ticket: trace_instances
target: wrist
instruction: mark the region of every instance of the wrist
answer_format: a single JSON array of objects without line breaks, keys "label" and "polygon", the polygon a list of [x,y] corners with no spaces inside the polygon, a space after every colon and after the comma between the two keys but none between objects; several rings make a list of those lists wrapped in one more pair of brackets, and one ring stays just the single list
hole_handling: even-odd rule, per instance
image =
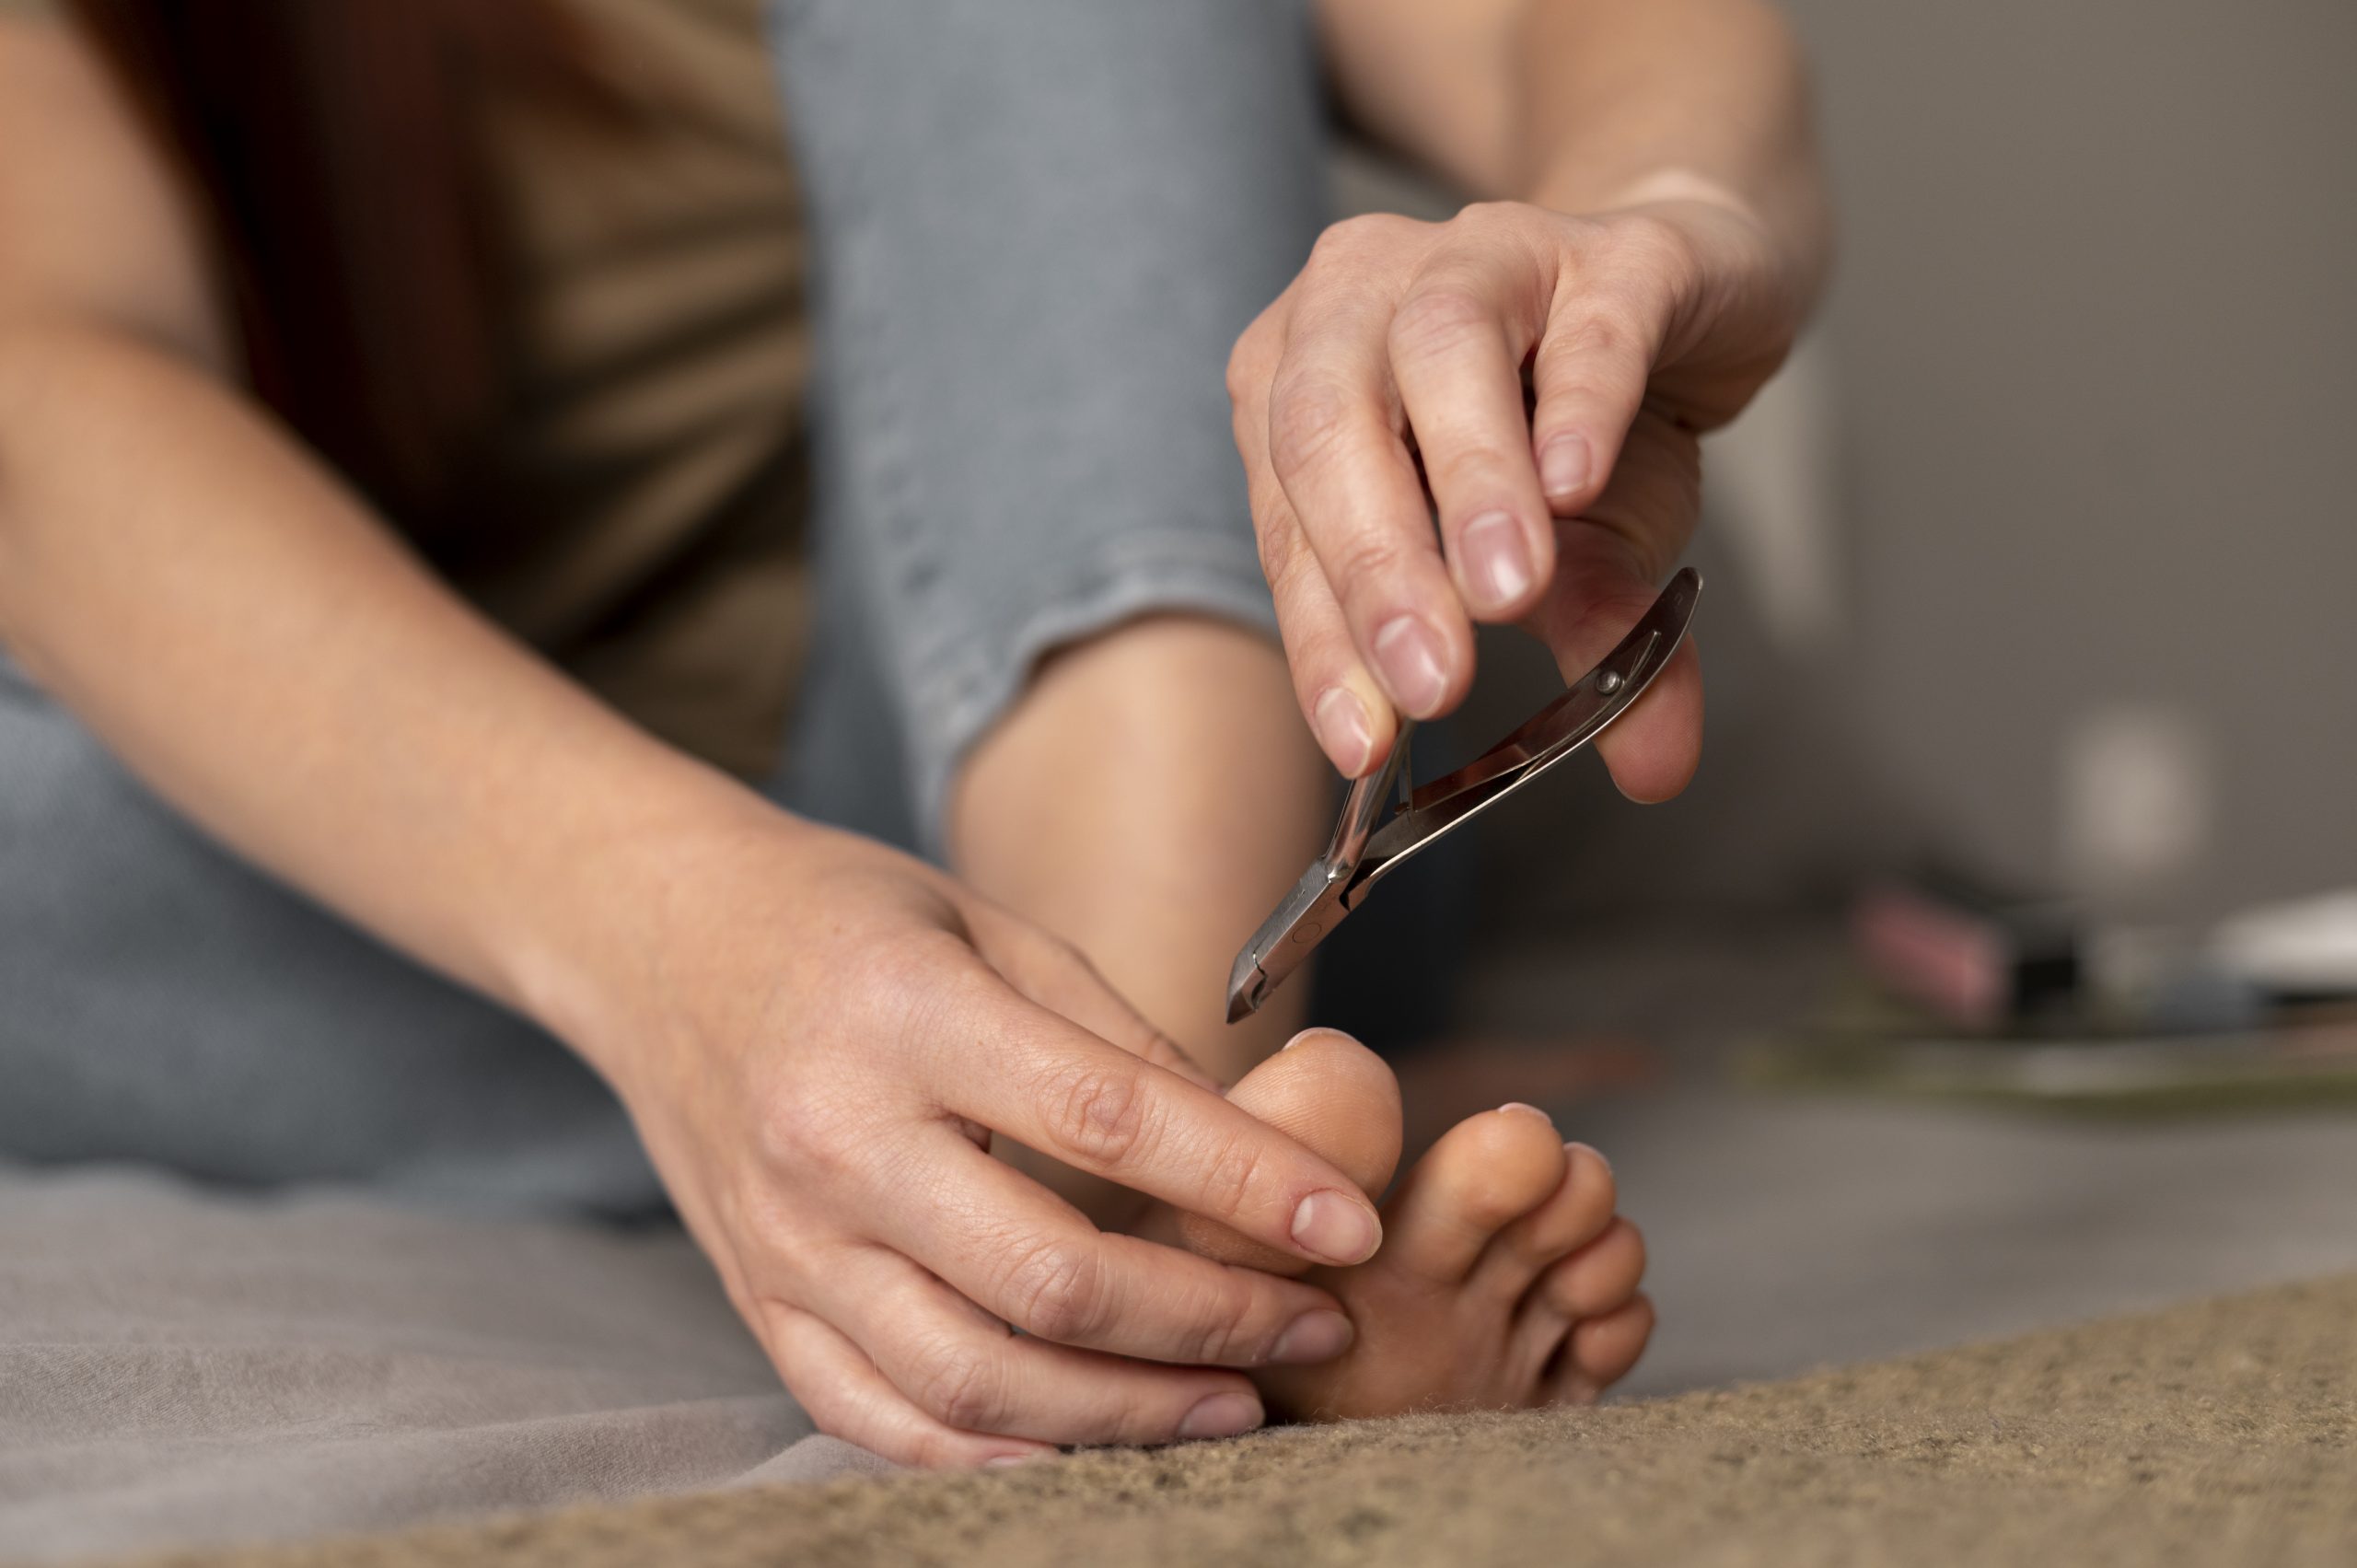
[{"label": "wrist", "polygon": [[502,950],[509,1003],[566,1043],[611,1080],[621,1064],[615,1055],[650,1039],[668,1011],[661,998],[679,993],[695,913],[708,913],[727,870],[741,865],[758,845],[772,864],[780,842],[818,831],[734,780],[687,758],[665,751],[651,767],[607,790],[607,805],[576,811],[553,845],[552,871],[536,890]]},{"label": "wrist", "polygon": [[1531,199],[1535,203],[1572,215],[1591,216],[1624,209],[1691,203],[1716,208],[1762,229],[1769,227],[1757,204],[1730,185],[1687,166],[1663,165],[1602,179],[1573,166],[1537,181]]},{"label": "wrist", "polygon": [[1688,165],[1665,164],[1600,175],[1566,159],[1554,171],[1533,183],[1530,203],[1572,216],[1597,219],[1617,213],[1644,212],[1679,223],[1713,250],[1725,256],[1728,238],[1735,237],[1739,266],[1774,277],[1794,299],[1796,312],[1804,310],[1821,285],[1829,246],[1821,209],[1813,203],[1766,200]]}]

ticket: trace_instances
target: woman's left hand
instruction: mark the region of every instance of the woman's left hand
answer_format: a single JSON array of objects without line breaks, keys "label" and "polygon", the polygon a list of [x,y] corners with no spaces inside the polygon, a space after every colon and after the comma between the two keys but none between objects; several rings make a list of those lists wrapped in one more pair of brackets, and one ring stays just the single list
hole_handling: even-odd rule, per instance
[{"label": "woman's left hand", "polygon": [[[1590,666],[1638,619],[1687,542],[1699,515],[1699,434],[1732,419],[1784,358],[1807,301],[1769,232],[1736,203],[1683,193],[1581,217],[1520,203],[1480,203],[1438,225],[1383,215],[1330,226],[1299,275],[1237,343],[1227,377],[1263,566],[1272,588],[1299,703],[1328,756],[1347,776],[1364,775],[1388,752],[1399,713],[1428,719],[1457,705],[1473,678],[1472,621],[1519,621],[1548,643],[1568,679]],[[1663,799],[1683,788],[1700,759],[1701,702],[1700,671],[1690,642],[1639,706],[1598,741],[1617,784],[1632,798]]]}]

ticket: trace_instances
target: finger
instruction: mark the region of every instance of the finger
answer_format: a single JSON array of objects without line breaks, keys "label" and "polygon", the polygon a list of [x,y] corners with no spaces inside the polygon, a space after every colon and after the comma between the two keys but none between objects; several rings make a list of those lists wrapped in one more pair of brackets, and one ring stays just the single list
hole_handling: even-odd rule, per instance
[{"label": "finger", "polygon": [[[994,1047],[989,1071],[973,1072],[970,1059],[943,1063],[941,1108],[999,1132],[1051,1158],[1213,1220],[1281,1250],[1324,1263],[1354,1264],[1374,1254],[1382,1235],[1374,1205],[1336,1166],[1214,1093],[1103,1041],[1063,1018],[1010,993],[993,973],[967,1013]],[[970,1038],[946,1042],[962,1055],[970,1055]]]},{"label": "finger", "polygon": [[1291,343],[1271,389],[1267,432],[1272,470],[1342,611],[1353,645],[1398,710],[1418,719],[1434,717],[1459,703],[1471,678],[1472,630],[1444,564],[1421,481],[1405,444],[1389,376],[1387,347],[1391,301],[1380,292],[1364,288],[1333,288],[1303,296],[1293,311]]},{"label": "finger", "polygon": [[1016,1463],[1051,1455],[1056,1450],[1045,1444],[957,1429],[925,1413],[890,1384],[865,1353],[816,1316],[775,1300],[761,1304],[762,1334],[772,1361],[792,1393],[820,1431],[900,1464],[935,1468],[972,1468],[997,1463]]},{"label": "finger", "polygon": [[1532,377],[1536,396],[1530,427],[1530,444],[1547,503],[1558,517],[1575,516],[1596,500],[1610,482],[1630,428],[1643,402],[1669,317],[1669,304],[1660,288],[1631,278],[1604,278],[1559,287],[1534,356]]},{"label": "finger", "polygon": [[928,1172],[916,1185],[924,1201],[894,1205],[870,1219],[872,1237],[906,1255],[1000,1320],[1053,1342],[1178,1365],[1244,1366],[1327,1359],[1339,1352],[1336,1334],[1346,1336],[1334,1298],[1316,1287],[1252,1270],[1225,1265],[1138,1238],[1098,1231],[1073,1208],[1019,1173],[950,1134],[927,1154]]},{"label": "finger", "polygon": [[[1654,603],[1657,587],[1691,536],[1700,507],[1699,461],[1694,439],[1649,412],[1642,416],[1607,491],[1582,517],[1557,524],[1558,563],[1554,578],[1525,624],[1548,644],[1567,680],[1576,679],[1609,651]],[[1703,699],[1699,664],[1690,636],[1643,698],[1597,739],[1597,749],[1621,792],[1638,801],[1666,800],[1684,788],[1700,761]]]},{"label": "finger", "polygon": [[1269,449],[1269,392],[1289,322],[1292,295],[1290,289],[1240,338],[1228,369],[1235,437],[1244,468],[1262,570],[1271,588],[1297,703],[1325,755],[1346,778],[1360,777],[1382,761],[1397,736],[1392,704],[1353,646],[1341,612],[1271,464]]},{"label": "finger", "polygon": [[1447,560],[1463,601],[1478,617],[1510,620],[1529,610],[1553,567],[1553,538],[1549,511],[1533,461],[1519,367],[1537,331],[1535,302],[1528,288],[1516,289],[1490,261],[1441,264],[1418,281],[1392,319],[1387,340],[1391,367],[1438,511]]},{"label": "finger", "polygon": [[1193,1062],[1175,1040],[1143,1017],[1099,973],[1084,951],[1005,912],[987,907],[968,912],[968,929],[985,958],[1019,994],[1111,1044],[1211,1092],[1219,1093],[1225,1086]]},{"label": "finger", "polygon": [[1235,1435],[1261,1424],[1262,1406],[1250,1383],[1239,1374],[1200,1367],[1167,1366],[1071,1347],[1036,1337],[1019,1336],[903,1257],[869,1247],[827,1273],[817,1304],[846,1330],[885,1379],[933,1421],[960,1432],[1005,1434],[1059,1444],[1148,1444]]},{"label": "finger", "polygon": [[1264,456],[1249,481],[1263,570],[1270,584],[1296,699],[1324,754],[1347,779],[1364,776],[1386,758],[1398,735],[1393,703],[1358,654],[1341,607]]}]

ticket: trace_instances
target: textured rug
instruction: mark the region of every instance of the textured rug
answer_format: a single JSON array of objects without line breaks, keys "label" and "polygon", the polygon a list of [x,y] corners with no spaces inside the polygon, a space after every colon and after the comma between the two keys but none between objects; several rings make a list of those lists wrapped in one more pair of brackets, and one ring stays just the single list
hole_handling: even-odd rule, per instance
[{"label": "textured rug", "polygon": [[222,1568],[408,1568],[471,1564],[684,1565],[921,1563],[969,1568],[1035,1563],[1513,1564],[2335,1564],[2357,1562],[2357,1277],[2308,1283],[1782,1382],[1600,1409],[1509,1415],[1438,1413],[1147,1452],[1093,1452],[987,1475],[913,1475],[584,1507],[368,1539],[149,1560]]}]

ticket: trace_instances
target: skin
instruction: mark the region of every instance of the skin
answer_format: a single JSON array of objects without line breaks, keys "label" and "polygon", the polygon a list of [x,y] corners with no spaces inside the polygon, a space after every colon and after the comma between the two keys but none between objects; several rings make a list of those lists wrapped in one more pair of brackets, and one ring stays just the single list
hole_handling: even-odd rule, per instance
[{"label": "skin", "polygon": [[[1518,1102],[1468,1118],[1441,1137],[1401,1180],[1385,1207],[1388,1241],[1376,1260],[1352,1269],[1313,1272],[1343,1301],[1360,1332],[1344,1354],[1326,1364],[1264,1369],[1254,1376],[1269,1410],[1299,1420],[1334,1420],[1445,1407],[1507,1409],[1590,1400],[1635,1365],[1653,1330],[1654,1308],[1638,1289],[1646,1259],[1641,1233],[1615,1212],[1618,1192],[1609,1167],[1594,1148],[1562,1142],[1544,1112]],[[1307,1030],[1242,1079],[1230,1099],[1329,1156],[1372,1191],[1385,1188],[1400,1156],[1399,1086],[1382,1060],[1336,1030]],[[1144,1217],[1140,1230],[1213,1257],[1292,1273],[1300,1266],[1212,1222],[1159,1205]]]},{"label": "skin", "polygon": [[[1242,1027],[1225,1026],[1220,976],[1238,939],[1273,902],[1331,826],[1330,776],[1295,713],[1283,659],[1260,637],[1203,620],[1159,616],[1065,652],[1039,673],[1032,697],[979,748],[964,776],[953,820],[957,865],[970,884],[1082,946],[1109,983],[1167,1028],[1193,1060],[1234,1084],[1228,1100],[1321,1154],[1368,1193],[1383,1193],[1402,1154],[1403,1103],[1390,1068],[1354,1041],[1329,1029],[1295,1033],[1310,989],[1296,980]],[[1444,1405],[1504,1407],[1591,1398],[1633,1365],[1652,1329],[1652,1307],[1637,1291],[1645,1256],[1636,1227],[1616,1215],[1612,1177],[1595,1151],[1565,1145],[1541,1114],[1522,1106],[1472,1116],[1445,1133],[1385,1204],[1386,1246],[1370,1262],[1307,1273],[1341,1303],[1353,1331],[1339,1358],[1252,1372],[1259,1402],[1237,1406],[1237,1418],[1325,1419]],[[998,1152],[1107,1224],[1227,1263],[1301,1276],[1302,1264],[1215,1222],[1133,1194],[1003,1141]],[[1206,751],[1258,766],[1188,767]]]},{"label": "skin", "polygon": [[[1240,338],[1228,370],[1236,434],[1301,709],[1334,765],[1355,778],[1387,755],[1400,714],[1426,719],[1457,707],[1472,682],[1474,621],[1519,623],[1544,639],[1569,679],[1586,668],[1632,625],[1690,535],[1699,511],[1699,434],[1731,420],[1782,361],[1819,284],[1829,246],[1798,52],[1779,15],[1759,0],[1481,0],[1439,7],[1411,0],[1329,0],[1320,11],[1344,106],[1364,126],[1490,200],[1437,225],[1377,215],[1329,228],[1301,274]],[[1689,644],[1643,702],[1598,742],[1617,783],[1632,798],[1656,801],[1682,789],[1700,758],[1700,669]],[[1536,403],[1525,416],[1526,366]]]},{"label": "skin", "polygon": [[[1214,700],[1193,659],[1235,655],[1126,627],[1052,663],[959,781],[958,877],[790,816],[626,725],[462,604],[247,397],[210,259],[168,169],[83,46],[54,26],[0,22],[0,643],[167,799],[237,851],[419,959],[545,1024],[613,1084],[736,1305],[820,1427],[907,1463],[974,1464],[1030,1458],[1059,1443],[1164,1440],[1238,1431],[1297,1397],[1255,1388],[1273,1365],[1364,1365],[1345,1353],[1379,1293],[1346,1283],[1383,1235],[1360,1173],[1218,1091],[1283,1026],[1229,1040],[1189,1011],[1306,849],[1265,860],[1324,804],[1305,747],[1237,753],[1220,731],[1153,769],[1076,784],[1068,760],[1103,737],[1101,657],[1134,655]],[[1341,101],[1363,123],[1474,186],[1532,198],[1440,226],[1353,229],[1329,244],[1239,344],[1229,385],[1290,664],[1261,649],[1248,703],[1204,704],[1274,726],[1286,687],[1345,772],[1375,765],[1392,735],[1391,700],[1420,714],[1453,704],[1471,676],[1466,618],[1523,619],[1575,664],[1620,635],[1642,582],[1691,527],[1691,432],[1731,412],[1774,365],[1813,284],[1810,165],[1790,48],[1770,13],[1730,0],[1581,0],[1439,7],[1390,0],[1326,14]],[[1108,794],[1147,804],[1093,829],[1113,846],[1149,842],[1191,812],[1246,832],[1236,864],[1144,867],[1200,906],[1150,928],[1127,924],[1101,858],[1041,851],[1078,825],[1037,816],[1039,790],[1065,802]],[[1607,759],[1631,794],[1667,794],[1691,770],[1700,702],[1689,665],[1614,729]],[[1241,1236],[1301,1280],[1103,1228],[1092,1219],[1156,1224],[1118,1188]],[[1527,599],[1480,606],[1470,524],[1504,506],[1532,555]],[[1379,683],[1403,610],[1435,639],[1439,699]],[[1504,428],[1499,374],[1536,352],[1539,436]],[[1589,443],[1585,482],[1531,493],[1525,474],[1566,430]],[[1400,459],[1412,411],[1449,545],[1436,550]],[[1221,779],[1237,754],[1269,759],[1246,791]],[[1337,691],[1357,704],[1364,736],[1333,723]],[[1172,1029],[1206,1041],[1208,1071],[1173,1042]],[[1099,975],[1109,956],[1144,1012]],[[1211,971],[1190,956],[1225,924]]]},{"label": "skin", "polygon": [[1380,1241],[1373,1204],[1332,1165],[1229,1103],[1066,944],[908,856],[793,818],[623,722],[463,604],[244,395],[206,255],[158,157],[86,49],[53,27],[0,24],[0,642],[170,803],[244,855],[435,969],[540,1021],[610,1079],[630,1109],[679,1208],[787,1382],[824,1428],[900,1460],[956,1465],[1031,1456],[1058,1442],[1152,1441],[1231,1430],[1251,1386],[1235,1368],[1335,1353],[1350,1330],[1318,1288],[1099,1230],[1068,1202],[982,1153],[994,1132],[1051,1154],[1061,1165],[1216,1217],[1303,1260],[1362,1260]]}]

